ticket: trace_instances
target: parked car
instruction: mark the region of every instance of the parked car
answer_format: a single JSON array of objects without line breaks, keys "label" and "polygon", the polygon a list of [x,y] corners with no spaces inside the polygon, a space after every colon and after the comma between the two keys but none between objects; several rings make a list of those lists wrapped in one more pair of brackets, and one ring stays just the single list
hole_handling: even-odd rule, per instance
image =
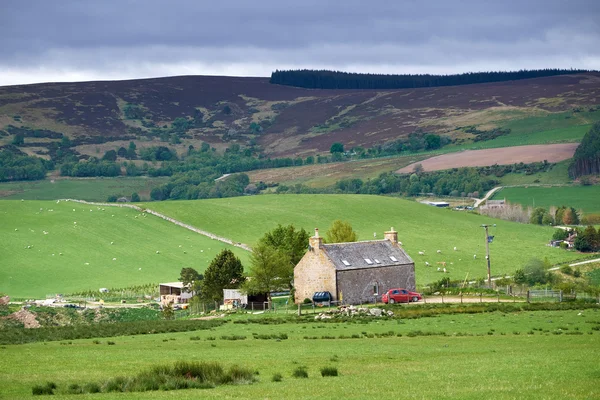
[{"label": "parked car", "polygon": [[395,288],[387,291],[382,297],[382,301],[387,304],[392,304],[402,302],[416,302],[422,299],[422,295],[420,293],[409,291],[405,289],[401,288]]}]

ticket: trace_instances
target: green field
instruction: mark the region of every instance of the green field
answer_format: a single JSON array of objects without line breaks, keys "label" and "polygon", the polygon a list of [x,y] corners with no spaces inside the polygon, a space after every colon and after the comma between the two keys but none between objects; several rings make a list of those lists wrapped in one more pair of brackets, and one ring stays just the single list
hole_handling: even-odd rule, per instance
[{"label": "green field", "polygon": [[[104,338],[97,345],[90,339],[0,346],[0,397],[4,399],[31,398],[31,387],[52,380],[63,390],[71,383],[102,382],[112,377],[134,375],[152,366],[164,364],[172,365],[176,360],[199,361],[217,361],[226,366],[236,364],[258,372],[258,381],[250,385],[222,386],[214,389],[95,394],[74,396],[57,395],[52,398],[135,399],[191,399],[200,398],[223,399],[316,399],[424,398],[429,399],[531,399],[598,398],[600,370],[597,360],[600,354],[600,312],[596,309],[560,311],[494,312],[488,313],[444,315],[427,318],[337,322],[317,322],[310,317],[302,322],[292,320],[279,324],[246,323],[266,321],[263,316],[232,316],[229,323],[207,331],[132,336],[111,338],[115,345],[109,346]],[[254,339],[255,334],[288,334],[288,339],[279,341]],[[340,376],[323,378],[319,372],[322,367],[336,367]],[[307,367],[308,379],[292,378],[292,371],[301,366]],[[222,340],[221,335],[243,335],[244,340]],[[282,382],[271,382],[274,373],[281,373]]]},{"label": "green field", "polygon": [[177,281],[181,267],[193,267],[200,271],[204,270],[215,255],[224,248],[232,248],[245,263],[248,252],[195,233],[153,216],[144,217],[132,209],[113,207],[101,208],[72,202],[40,201],[0,201],[0,291],[15,297],[42,297],[47,294],[64,293],[88,289],[97,290],[101,287],[118,288],[139,284]]},{"label": "green field", "polygon": [[106,201],[110,195],[125,196],[130,197],[133,192],[137,192],[142,198],[148,199],[151,189],[166,182],[169,178],[123,177],[116,178],[96,178],[74,179],[57,179],[52,182],[51,180],[10,182],[0,183],[0,198],[16,200],[52,200],[69,198],[90,201]]},{"label": "green field", "polygon": [[501,199],[505,198],[511,202],[521,204],[525,206],[545,207],[556,206],[558,207],[563,205],[573,207],[577,210],[581,209],[586,213],[600,213],[600,185],[593,186],[579,186],[545,187],[536,186],[524,187],[507,187],[495,193],[493,199]]},{"label": "green field", "polygon": [[[580,254],[546,246],[552,235],[553,228],[521,224],[493,219],[470,213],[436,208],[411,201],[391,197],[360,195],[262,195],[258,196],[193,201],[159,202],[146,204],[150,208],[210,232],[252,245],[267,231],[272,229],[278,224],[293,224],[312,232],[316,226],[323,234],[335,219],[348,220],[357,232],[360,240],[371,240],[375,231],[377,239],[383,239],[383,232],[393,226],[399,233],[399,239],[415,262],[418,286],[441,279],[444,275],[436,270],[437,262],[446,262],[450,279],[465,279],[466,275],[471,279],[486,276],[484,231],[480,224],[498,224],[489,232],[496,237],[491,246],[492,275],[509,274],[532,258],[547,258],[554,263],[582,258]],[[418,255],[418,251],[425,251],[425,256]],[[425,267],[426,260],[433,267]]]},{"label": "green field", "polygon": [[500,182],[500,185],[507,186],[513,185],[536,184],[567,184],[572,182],[568,174],[568,168],[572,160],[570,159],[555,164],[549,171],[528,175],[524,173],[510,173],[498,178]]}]

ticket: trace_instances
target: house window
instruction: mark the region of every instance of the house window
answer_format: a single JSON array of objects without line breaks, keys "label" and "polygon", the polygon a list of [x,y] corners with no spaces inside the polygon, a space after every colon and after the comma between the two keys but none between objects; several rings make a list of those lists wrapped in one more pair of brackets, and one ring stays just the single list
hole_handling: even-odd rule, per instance
[{"label": "house window", "polygon": [[350,266],[351,264],[346,260],[342,260],[342,263],[346,266]]},{"label": "house window", "polygon": [[367,264],[372,265],[373,263],[370,259],[366,258],[364,259]]},{"label": "house window", "polygon": [[378,295],[378,285],[379,284],[375,283],[373,285],[373,293],[374,295]]},{"label": "house window", "polygon": [[392,261],[397,262],[398,260],[393,256],[389,256],[389,257]]},{"label": "house window", "polygon": [[375,263],[380,264],[381,263],[380,260],[376,259],[374,259]]}]

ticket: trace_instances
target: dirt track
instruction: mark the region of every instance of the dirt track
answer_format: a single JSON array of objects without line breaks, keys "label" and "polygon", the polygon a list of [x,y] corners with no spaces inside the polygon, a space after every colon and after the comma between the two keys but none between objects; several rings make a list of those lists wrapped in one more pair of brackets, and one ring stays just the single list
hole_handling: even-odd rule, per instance
[{"label": "dirt track", "polygon": [[395,172],[398,173],[412,173],[416,164],[421,164],[425,171],[434,171],[455,168],[466,167],[489,166],[496,164],[501,165],[505,165],[523,162],[524,163],[540,162],[546,160],[551,163],[558,162],[572,157],[579,143],[568,143],[564,144],[533,145],[479,150],[468,150],[460,152],[440,155],[407,166]]}]

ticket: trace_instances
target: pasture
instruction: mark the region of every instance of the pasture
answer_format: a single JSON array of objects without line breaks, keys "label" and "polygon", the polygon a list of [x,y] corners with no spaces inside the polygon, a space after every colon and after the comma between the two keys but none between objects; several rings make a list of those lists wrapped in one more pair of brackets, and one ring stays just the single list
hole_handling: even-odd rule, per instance
[{"label": "pasture", "polygon": [[[600,311],[596,309],[553,311],[517,311],[509,312],[494,312],[470,314],[439,315],[427,318],[360,320],[346,322],[316,321],[309,316],[301,320],[240,315],[227,317],[228,322],[210,330],[110,338],[111,346],[105,338],[0,346],[0,397],[8,399],[30,398],[32,386],[50,381],[57,383],[59,392],[52,398],[136,399],[191,398],[296,398],[300,399],[329,398],[359,399],[374,398],[413,398],[460,399],[493,398],[497,399],[578,398],[597,398],[600,394],[597,383],[600,372],[597,360],[600,355]],[[257,382],[249,385],[225,385],[213,389],[100,394],[76,396],[60,394],[71,383],[103,382],[117,376],[130,376],[156,365],[172,365],[176,360],[197,361],[217,361],[226,366],[237,364],[257,372]],[[336,377],[321,377],[320,369],[333,366],[340,374]],[[308,374],[308,379],[292,378],[293,371],[304,366]],[[288,335],[282,340],[261,340],[261,335]],[[273,382],[272,377],[278,373],[282,376],[281,382]]]},{"label": "pasture", "polygon": [[493,199],[501,199],[505,198],[511,202],[521,204],[526,207],[530,206],[541,207],[560,206],[564,205],[573,207],[577,210],[581,209],[586,213],[600,213],[600,185],[592,186],[572,186],[550,187],[539,186],[519,187],[507,187],[495,193]]},{"label": "pasture", "polygon": [[43,297],[47,294],[66,293],[89,289],[97,290],[101,287],[116,288],[141,284],[177,281],[181,267],[190,267],[203,271],[218,252],[225,248],[231,248],[246,263],[247,252],[195,233],[153,216],[144,216],[133,209],[114,207],[99,207],[72,202],[40,201],[7,201],[0,201],[0,291],[15,297]]},{"label": "pasture", "polygon": [[[583,258],[580,254],[546,246],[552,235],[553,228],[522,224],[489,218],[468,212],[436,208],[411,201],[392,197],[361,195],[261,195],[222,199],[150,203],[148,207],[202,229],[241,242],[252,245],[267,231],[277,226],[291,224],[305,229],[312,235],[315,227],[320,229],[323,236],[334,220],[341,219],[350,222],[361,240],[383,239],[383,232],[394,227],[404,248],[415,262],[417,285],[424,285],[448,276],[452,279],[474,279],[486,276],[485,243],[485,233],[480,224],[498,224],[489,231],[496,238],[490,246],[492,275],[512,274],[514,270],[521,267],[531,258],[547,258],[552,264]],[[440,262],[446,262],[449,273],[445,274],[437,271]],[[424,256],[418,255],[419,251],[424,251]]]},{"label": "pasture", "polygon": [[6,182],[0,183],[0,198],[14,200],[52,200],[69,198],[90,201],[105,202],[110,195],[125,196],[130,197],[133,192],[137,192],[142,198],[149,199],[149,194],[152,188],[167,182],[168,178],[124,177],[114,178],[86,178],[64,179],[33,181]]}]

